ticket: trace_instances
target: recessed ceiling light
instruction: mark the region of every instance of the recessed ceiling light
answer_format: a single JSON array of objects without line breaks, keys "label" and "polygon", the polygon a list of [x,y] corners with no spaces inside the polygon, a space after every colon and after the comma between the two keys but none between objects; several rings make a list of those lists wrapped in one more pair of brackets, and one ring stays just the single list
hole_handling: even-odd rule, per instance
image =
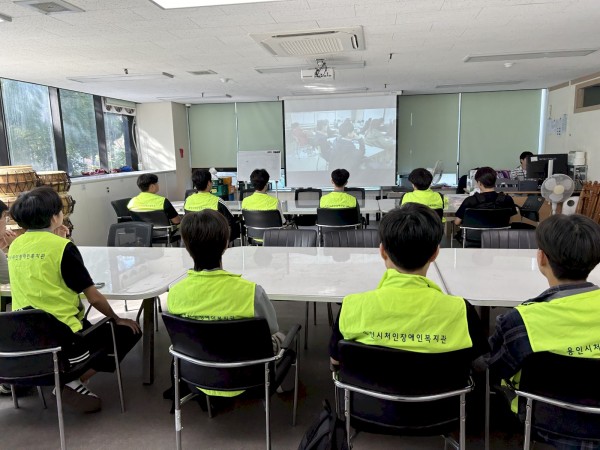
[{"label": "recessed ceiling light", "polygon": [[513,81],[507,81],[485,82],[464,83],[456,84],[452,84],[438,85],[434,87],[437,89],[457,88],[461,88],[468,87],[466,88],[477,87],[495,86],[510,85],[514,85],[522,83],[524,81],[511,80]]},{"label": "recessed ceiling light", "polygon": [[7,15],[0,14],[0,22],[11,22],[12,20],[13,19],[9,16],[5,16]]},{"label": "recessed ceiling light", "polygon": [[207,75],[216,74],[218,73],[214,71],[209,69],[205,69],[207,70],[188,71],[189,74],[198,76],[199,75]]},{"label": "recessed ceiling light", "polygon": [[536,59],[548,58],[567,57],[577,57],[586,56],[597,51],[599,49],[580,49],[576,50],[563,50],[557,51],[537,52],[506,54],[478,55],[469,55],[464,58],[464,62],[482,62],[505,61]]},{"label": "recessed ceiling light", "polygon": [[84,10],[67,2],[63,0],[18,0],[13,3],[19,4],[23,6],[32,8],[37,11],[47,15],[64,13],[77,12],[84,12]]},{"label": "recessed ceiling light", "polygon": [[239,4],[272,2],[275,1],[282,1],[280,0],[149,0],[164,9],[190,8],[195,7],[215,6]]},{"label": "recessed ceiling light", "polygon": [[156,80],[163,79],[169,79],[174,78],[174,75],[164,72],[159,73],[131,74],[108,75],[94,76],[71,77],[67,77],[69,80],[82,83],[113,82],[122,81]]},{"label": "recessed ceiling light", "polygon": [[221,99],[227,99],[232,98],[232,95],[225,93],[210,93],[204,92],[200,96],[194,95],[185,96],[163,97],[157,97],[158,100],[175,102],[182,103],[196,103],[208,100]]}]

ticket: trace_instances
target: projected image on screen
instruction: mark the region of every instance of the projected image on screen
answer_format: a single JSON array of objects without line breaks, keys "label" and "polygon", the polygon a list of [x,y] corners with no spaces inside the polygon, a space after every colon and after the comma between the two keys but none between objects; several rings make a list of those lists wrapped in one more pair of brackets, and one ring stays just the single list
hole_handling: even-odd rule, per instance
[{"label": "projected image on screen", "polygon": [[330,174],[333,169],[344,168],[350,172],[350,186],[375,186],[396,184],[396,96],[377,97],[303,100],[288,100],[284,102],[287,185],[291,187],[330,187]]}]

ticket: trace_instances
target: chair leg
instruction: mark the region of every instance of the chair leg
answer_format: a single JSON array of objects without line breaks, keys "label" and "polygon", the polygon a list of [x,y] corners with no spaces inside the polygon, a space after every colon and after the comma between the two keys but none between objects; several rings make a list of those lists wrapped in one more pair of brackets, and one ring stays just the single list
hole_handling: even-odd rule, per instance
[{"label": "chair leg", "polygon": [[306,350],[308,346],[308,330],[309,310],[309,302],[306,302],[305,313],[305,330],[304,349]]},{"label": "chair leg", "polygon": [[37,386],[37,390],[44,409],[47,409],[47,406],[42,388],[41,386]]},{"label": "chair leg", "polygon": [[317,310],[317,303],[315,302],[313,302],[313,320],[315,327],[317,324],[316,312]]},{"label": "chair leg", "polygon": [[109,325],[110,325],[113,343],[113,349],[115,361],[115,369],[117,380],[120,400],[121,410],[123,414],[125,411],[125,406],[123,389],[119,358],[118,357],[118,353],[116,340],[115,335],[115,327],[114,329],[115,324],[111,321],[109,321]]},{"label": "chair leg", "polygon": [[55,393],[57,408],[57,412],[59,425],[59,429],[61,445],[61,450],[66,450],[66,444],[64,428],[64,423],[62,405],[62,395],[60,379],[59,370],[58,359],[58,355],[55,351],[53,354],[54,371],[55,385]]},{"label": "chair leg", "polygon": [[174,357],[173,366],[174,364],[174,405],[175,421],[176,443],[176,449],[181,450],[181,428],[182,430],[181,421],[181,406],[180,399],[179,376],[179,361],[177,357]]},{"label": "chair leg", "polygon": [[465,248],[466,248],[466,239],[467,233],[466,229],[463,229],[463,238],[462,247]]},{"label": "chair leg", "polygon": [[271,449],[270,418],[270,372],[269,363],[265,363],[265,419],[266,441],[266,449],[269,450]]},{"label": "chair leg", "polygon": [[299,362],[298,341],[298,337],[296,337],[295,341],[295,350],[296,354],[294,366],[295,366],[294,371],[295,369],[294,380],[294,390],[293,407],[292,426],[296,426],[297,410],[298,396],[299,374]]},{"label": "chair leg", "polygon": [[[490,398],[491,395],[490,388],[489,369],[486,369],[485,404],[484,430],[484,450],[490,450],[490,403],[491,399]],[[489,328],[489,320],[487,326],[486,328]]]},{"label": "chair leg", "polygon": [[213,417],[211,406],[210,397],[209,395],[205,395],[206,400],[206,404],[209,418],[212,419]]},{"label": "chair leg", "polygon": [[158,312],[159,310],[160,299],[157,295],[157,297],[155,297],[154,306],[154,314],[155,328],[155,332],[157,332],[158,334],[159,328]]},{"label": "chair leg", "polygon": [[333,319],[333,315],[332,306],[330,302],[328,302],[327,305],[328,314],[328,318],[330,329],[331,327],[332,329],[334,320]]},{"label": "chair leg", "polygon": [[533,400],[530,398],[527,399],[526,410],[525,428],[524,445],[524,450],[530,450],[531,440],[531,430],[532,410],[532,406]]},{"label": "chair leg", "polygon": [[347,438],[347,449],[351,450],[352,446],[351,439],[350,414],[350,392],[347,388],[344,391],[344,407],[345,423]]},{"label": "chair leg", "polygon": [[465,450],[466,442],[466,394],[464,393],[460,395],[460,425],[459,448],[461,450]]},{"label": "chair leg", "polygon": [[19,409],[18,398],[17,398],[15,385],[10,384],[11,390],[11,392],[13,403],[15,409]]}]

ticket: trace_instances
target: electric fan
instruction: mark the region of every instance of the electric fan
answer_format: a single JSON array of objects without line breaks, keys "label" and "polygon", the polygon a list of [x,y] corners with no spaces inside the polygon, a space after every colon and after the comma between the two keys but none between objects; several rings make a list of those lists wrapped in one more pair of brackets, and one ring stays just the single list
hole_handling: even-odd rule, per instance
[{"label": "electric fan", "polygon": [[541,188],[541,195],[552,204],[552,215],[556,213],[557,204],[565,201],[570,198],[574,190],[574,183],[572,179],[566,175],[562,174],[554,174],[543,181]]}]

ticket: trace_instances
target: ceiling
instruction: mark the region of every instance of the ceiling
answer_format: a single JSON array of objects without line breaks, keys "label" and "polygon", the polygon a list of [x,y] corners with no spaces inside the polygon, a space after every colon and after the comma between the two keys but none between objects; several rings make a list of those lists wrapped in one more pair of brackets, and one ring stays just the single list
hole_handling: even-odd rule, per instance
[{"label": "ceiling", "polygon": [[[309,30],[321,28],[363,26],[366,50],[338,54],[333,58],[338,62],[365,61],[364,69],[336,69],[335,79],[325,82],[340,91],[368,88],[368,92],[440,93],[549,87],[571,79],[600,71],[600,50],[587,56],[517,60],[507,69],[503,61],[467,63],[463,61],[467,55],[498,54],[600,48],[600,0],[283,0],[278,2],[169,10],[163,10],[149,0],[69,0],[84,12],[47,15],[8,0],[0,0],[0,14],[11,16],[13,21],[0,23],[0,77],[37,83],[139,102],[156,102],[167,97],[181,103],[200,103],[199,97],[230,94],[228,101],[270,100],[300,94],[310,95],[315,92],[303,86],[316,84],[300,80],[300,71],[260,75],[255,68],[306,64],[307,68],[316,67],[316,57],[273,57],[248,34]],[[72,77],[123,74],[125,68],[132,74],[167,72],[174,77],[158,80],[83,83],[67,80]],[[217,74],[192,76],[189,72],[210,69]],[[474,86],[439,88],[435,86],[465,84]]]}]

